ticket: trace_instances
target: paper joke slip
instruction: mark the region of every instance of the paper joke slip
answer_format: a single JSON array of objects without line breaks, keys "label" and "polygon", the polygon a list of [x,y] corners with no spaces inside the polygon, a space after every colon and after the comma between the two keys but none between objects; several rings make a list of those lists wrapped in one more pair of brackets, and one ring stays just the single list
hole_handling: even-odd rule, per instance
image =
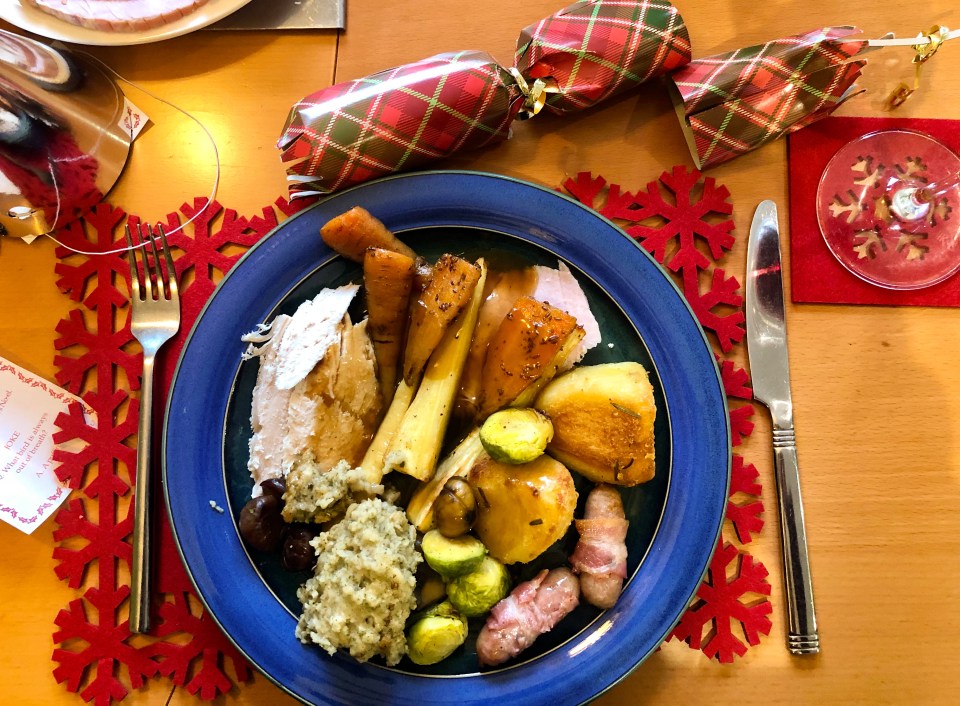
[{"label": "paper joke slip", "polygon": [[59,413],[67,411],[69,404],[80,399],[0,357],[0,519],[29,534],[42,524],[68,496],[69,490],[59,482],[53,469],[54,434],[57,430],[54,423]]}]

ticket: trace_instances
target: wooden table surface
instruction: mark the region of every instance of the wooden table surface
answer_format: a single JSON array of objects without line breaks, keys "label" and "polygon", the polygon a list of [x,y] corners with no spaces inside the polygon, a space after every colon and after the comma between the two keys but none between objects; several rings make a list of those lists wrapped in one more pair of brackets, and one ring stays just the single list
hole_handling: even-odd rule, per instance
[{"label": "wooden table surface", "polygon": [[[784,645],[784,612],[768,416],[758,406],[755,432],[742,451],[762,474],[767,526],[749,550],[770,569],[774,610],[772,633],[733,666],[722,666],[676,642],[668,645],[597,702],[603,704],[668,703],[957,703],[957,659],[953,642],[960,624],[960,426],[960,311],[955,309],[801,305],[787,304],[798,442],[823,651],[816,657],[790,657]],[[219,201],[251,215],[285,191],[283,172],[273,146],[290,104],[313,89],[450,49],[483,48],[508,63],[518,29],[560,8],[557,0],[490,0],[483,8],[450,0],[399,0],[385,5],[377,0],[349,0],[346,32],[201,32],[156,44],[90,50],[124,76],[193,113],[212,130],[223,160]],[[565,118],[542,117],[516,126],[513,140],[493,149],[456,158],[447,165],[494,171],[554,186],[570,175],[589,169],[635,190],[674,164],[691,162],[664,89],[654,84],[602,107]],[[11,703],[82,703],[52,678],[53,618],[77,594],[54,576],[52,521],[29,537],[0,524],[0,626],[0,694]],[[677,0],[698,57],[828,25],[857,23],[870,37],[890,31],[908,37],[933,25],[960,26],[955,0],[933,0],[908,6],[881,0],[766,0]],[[202,133],[177,113],[130,88],[127,92],[156,122],[135,144],[131,162],[110,200],[149,219],[159,218],[191,197],[208,193],[214,171]],[[54,327],[71,305],[54,287],[54,245],[43,238],[31,245],[0,240],[0,355],[51,380],[54,376]],[[766,197],[778,201],[784,226],[788,222],[786,144],[781,141],[710,172],[731,190],[738,240],[724,267],[742,280],[748,227],[755,205]],[[959,41],[945,47],[924,70],[922,91],[898,111],[900,117],[960,118],[960,45]],[[884,115],[883,99],[898,82],[912,80],[909,50],[887,49],[872,56],[861,85],[869,91],[841,108],[841,115]],[[258,673],[250,682],[218,702],[261,704],[293,701]],[[187,703],[196,699],[159,678],[125,699],[130,704]]]}]

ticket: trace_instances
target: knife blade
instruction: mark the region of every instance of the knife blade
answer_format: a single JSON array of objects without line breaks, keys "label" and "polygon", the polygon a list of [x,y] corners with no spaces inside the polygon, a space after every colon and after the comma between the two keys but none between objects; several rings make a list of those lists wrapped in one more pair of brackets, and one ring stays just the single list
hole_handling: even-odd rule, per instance
[{"label": "knife blade", "polygon": [[800,483],[794,424],[785,318],[778,217],[776,203],[767,200],[758,204],[748,239],[745,306],[747,349],[755,398],[769,408],[772,422],[775,469],[781,524],[784,584],[788,610],[788,650],[794,654],[817,654],[820,650]]}]

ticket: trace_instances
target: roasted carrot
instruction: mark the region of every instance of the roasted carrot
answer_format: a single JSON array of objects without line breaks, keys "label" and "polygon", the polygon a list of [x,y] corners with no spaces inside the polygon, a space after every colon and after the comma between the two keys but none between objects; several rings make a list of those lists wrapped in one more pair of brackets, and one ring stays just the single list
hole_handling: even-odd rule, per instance
[{"label": "roasted carrot", "polygon": [[509,405],[518,406],[530,403],[540,388],[555,376],[559,367],[584,335],[583,329],[572,315],[525,295],[519,299],[503,320],[489,344],[481,378],[480,419],[501,408]]},{"label": "roasted carrot", "polygon": [[432,275],[423,292],[411,299],[411,310],[403,361],[403,376],[408,385],[416,387],[429,357],[437,347],[449,327],[471,299],[481,273],[480,268],[475,264],[450,254],[443,254],[433,266]]},{"label": "roasted carrot", "polygon": [[389,405],[395,389],[406,328],[410,294],[415,271],[415,260],[407,255],[379,248],[369,248],[363,257],[363,273],[369,323],[369,330],[378,366],[378,374],[385,403]]},{"label": "roasted carrot", "polygon": [[320,234],[325,243],[337,252],[347,258],[359,262],[363,261],[366,250],[371,247],[379,248],[403,254],[410,258],[416,258],[416,253],[398,239],[378,220],[363,208],[358,206],[332,219],[321,227]]}]

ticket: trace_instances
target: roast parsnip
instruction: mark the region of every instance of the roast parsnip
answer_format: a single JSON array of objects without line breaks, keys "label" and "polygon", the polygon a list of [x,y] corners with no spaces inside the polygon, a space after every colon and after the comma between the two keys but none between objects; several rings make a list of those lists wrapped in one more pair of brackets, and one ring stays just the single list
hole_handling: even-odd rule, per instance
[{"label": "roast parsnip", "polygon": [[[487,267],[481,258],[476,266],[479,272],[478,281],[472,289],[467,305],[444,334],[434,353],[429,359],[415,395],[407,408],[385,455],[383,473],[396,470],[423,481],[434,477],[442,443],[450,419],[453,404],[477,320]],[[411,329],[409,336],[417,335]]]}]

